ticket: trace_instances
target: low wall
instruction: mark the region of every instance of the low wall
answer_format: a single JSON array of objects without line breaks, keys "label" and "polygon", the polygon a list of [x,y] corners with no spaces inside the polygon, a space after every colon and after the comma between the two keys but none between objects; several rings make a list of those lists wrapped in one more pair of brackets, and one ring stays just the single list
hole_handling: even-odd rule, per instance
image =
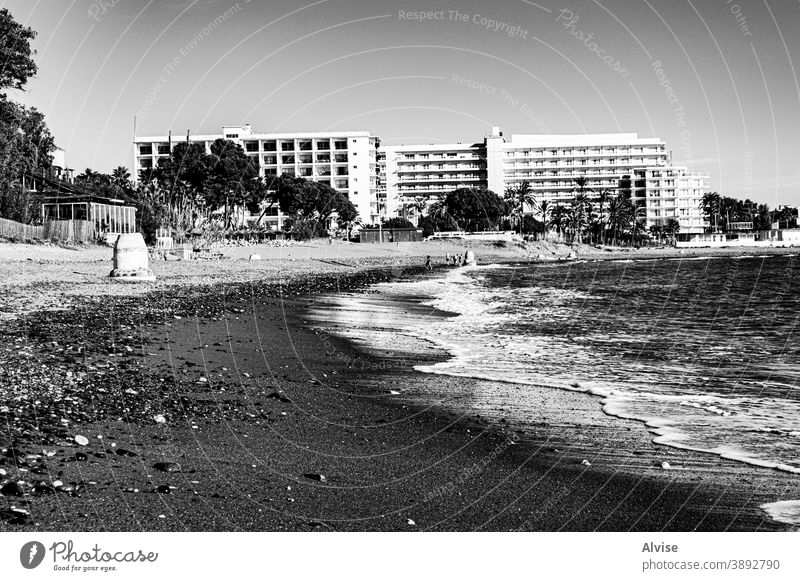
[{"label": "low wall", "polygon": [[794,241],[781,241],[761,240],[757,241],[749,240],[729,240],[727,241],[690,241],[676,242],[676,248],[723,248],[728,247],[759,248],[782,247],[800,246],[800,242]]},{"label": "low wall", "polygon": [[92,242],[95,238],[95,226],[92,221],[76,220],[53,221],[37,226],[24,224],[10,220],[0,218],[0,236],[4,237],[24,240],[29,239],[49,240],[79,242]]},{"label": "low wall", "polygon": [[399,242],[414,242],[422,240],[422,231],[415,228],[385,228],[377,229],[373,228],[367,229],[365,228],[360,230],[359,234],[360,238],[360,242],[364,243]]}]

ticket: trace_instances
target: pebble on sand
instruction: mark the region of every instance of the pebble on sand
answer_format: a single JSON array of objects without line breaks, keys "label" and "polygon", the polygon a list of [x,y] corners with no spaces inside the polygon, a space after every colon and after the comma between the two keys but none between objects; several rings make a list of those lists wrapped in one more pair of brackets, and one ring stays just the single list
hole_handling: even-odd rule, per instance
[{"label": "pebble on sand", "polygon": [[165,472],[181,472],[182,468],[180,464],[172,462],[159,462],[155,464],[154,463],[153,467],[158,470]]},{"label": "pebble on sand", "polygon": [[89,443],[89,439],[86,437],[82,435],[78,435],[74,436],[74,441],[78,444],[82,446],[87,446]]},{"label": "pebble on sand", "polygon": [[583,459],[585,460],[582,460],[581,465],[589,467],[591,464],[587,459]]}]

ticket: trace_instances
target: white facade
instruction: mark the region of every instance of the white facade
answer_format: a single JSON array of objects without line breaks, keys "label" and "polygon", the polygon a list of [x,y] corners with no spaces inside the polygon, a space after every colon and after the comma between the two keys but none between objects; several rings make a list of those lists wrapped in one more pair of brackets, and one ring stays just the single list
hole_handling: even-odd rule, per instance
[{"label": "white facade", "polygon": [[506,188],[518,186],[524,181],[528,182],[537,201],[547,200],[567,202],[575,196],[575,179],[584,175],[588,181],[587,187],[597,192],[608,190],[614,193],[621,187],[619,182],[631,178],[635,168],[669,165],[669,158],[664,142],[658,139],[640,138],[634,133],[619,134],[567,135],[513,135],[495,155],[500,157],[489,157],[489,166],[502,167],[502,182],[490,180],[488,188],[501,195]]},{"label": "white facade", "polygon": [[368,132],[322,132],[261,134],[253,133],[250,125],[236,126],[222,126],[222,133],[213,135],[163,136],[134,137],[134,175],[138,176],[140,170],[155,167],[159,158],[168,156],[173,146],[180,141],[203,142],[208,153],[212,144],[216,139],[225,138],[241,145],[247,155],[258,159],[260,175],[285,173],[328,184],[347,195],[358,211],[362,222],[372,223],[371,201],[377,197],[376,168],[376,150],[379,140]]},{"label": "white facade", "polygon": [[646,208],[646,227],[657,225],[664,225],[671,219],[678,220],[681,234],[703,234],[707,225],[700,206],[704,194],[709,191],[709,174],[691,172],[685,167],[673,166],[636,169],[633,186],[633,199]]},{"label": "white facade", "polygon": [[380,149],[385,155],[386,194],[387,216],[403,215],[403,209],[419,200],[432,202],[449,192],[458,188],[467,187],[473,188],[486,187],[486,163],[485,148],[482,143],[468,144],[444,144],[387,146]]},{"label": "white facade", "polygon": [[[669,155],[662,139],[640,138],[634,133],[575,135],[513,135],[507,141],[498,127],[494,127],[481,144],[439,144],[423,146],[395,146],[382,148],[386,151],[387,198],[396,200],[395,207],[399,209],[415,197],[426,196],[433,198],[459,187],[484,187],[500,195],[525,181],[530,184],[535,199],[568,202],[575,196],[575,179],[582,176],[588,179],[587,187],[595,193],[605,190],[615,193],[634,177],[634,169],[669,165]],[[390,204],[389,216],[393,208]]]},{"label": "white facade", "polygon": [[663,141],[656,138],[641,138],[634,133],[563,135],[512,135],[507,141],[498,127],[493,127],[483,140],[475,143],[381,146],[378,138],[367,132],[326,132],[255,134],[250,125],[223,126],[221,134],[205,135],[136,137],[134,141],[134,176],[142,169],[154,167],[160,158],[168,156],[175,143],[186,140],[204,143],[207,152],[215,139],[226,138],[240,144],[248,156],[257,157],[261,175],[286,173],[325,183],[347,194],[358,210],[362,223],[376,223],[382,218],[398,216],[413,217],[410,207],[431,203],[452,190],[463,187],[488,188],[501,196],[509,188],[528,182],[537,201],[549,200],[567,203],[574,197],[577,177],[586,177],[589,197],[605,189],[610,192],[629,191],[637,203],[646,208],[647,226],[662,223],[673,217],[679,221],[682,233],[703,232],[703,218],[699,209],[700,199],[709,190],[708,175],[692,173],[684,167],[671,167],[669,154]]}]

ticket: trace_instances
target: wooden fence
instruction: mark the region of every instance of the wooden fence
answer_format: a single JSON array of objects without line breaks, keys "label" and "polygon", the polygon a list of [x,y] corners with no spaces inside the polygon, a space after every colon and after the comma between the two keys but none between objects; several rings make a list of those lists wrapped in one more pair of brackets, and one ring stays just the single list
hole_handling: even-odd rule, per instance
[{"label": "wooden fence", "polygon": [[0,237],[24,240],[29,239],[52,240],[66,242],[93,242],[95,238],[95,225],[93,221],[77,220],[50,221],[40,226],[28,225],[5,219],[0,218]]}]

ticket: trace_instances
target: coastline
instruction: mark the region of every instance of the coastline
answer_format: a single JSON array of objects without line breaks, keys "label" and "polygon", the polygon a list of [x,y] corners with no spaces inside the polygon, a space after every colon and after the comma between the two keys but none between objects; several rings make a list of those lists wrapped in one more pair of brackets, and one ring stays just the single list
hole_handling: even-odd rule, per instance
[{"label": "coastline", "polygon": [[[17,434],[1,434],[6,457],[29,471],[13,473],[25,479],[86,483],[72,492],[34,493],[29,499],[4,495],[3,502],[31,512],[28,524],[10,524],[23,513],[2,513],[0,530],[666,530],[789,530],[768,518],[758,505],[779,499],[786,486],[783,476],[714,457],[656,446],[643,424],[605,416],[592,395],[541,388],[542,422],[536,430],[524,433],[437,405],[420,406],[405,396],[430,381],[445,382],[452,393],[469,392],[474,380],[425,376],[408,368],[404,353],[368,354],[349,341],[318,332],[306,315],[319,293],[363,288],[371,283],[417,272],[402,268],[414,256],[402,255],[389,265],[384,256],[346,260],[280,258],[259,263],[230,260],[221,273],[179,271],[155,291],[101,281],[45,283],[36,274],[15,289],[19,298],[36,292],[41,305],[57,300],[57,289],[75,285],[68,310],[29,310],[6,327],[3,360],[25,361],[32,369],[45,359],[61,390],[78,401],[60,399],[50,408],[73,419],[60,431],[52,431],[54,456],[42,455],[31,441],[14,449]],[[108,261],[75,266],[81,277],[108,269]],[[85,433],[91,444],[85,447],[69,440],[76,430]],[[432,350],[414,360],[441,361],[442,352]],[[154,469],[159,462],[181,464],[177,472]],[[666,459],[680,469],[664,471],[659,464]],[[16,424],[31,432],[30,417]],[[97,294],[97,284],[117,293]],[[78,344],[84,349],[73,352],[63,346]]]}]

